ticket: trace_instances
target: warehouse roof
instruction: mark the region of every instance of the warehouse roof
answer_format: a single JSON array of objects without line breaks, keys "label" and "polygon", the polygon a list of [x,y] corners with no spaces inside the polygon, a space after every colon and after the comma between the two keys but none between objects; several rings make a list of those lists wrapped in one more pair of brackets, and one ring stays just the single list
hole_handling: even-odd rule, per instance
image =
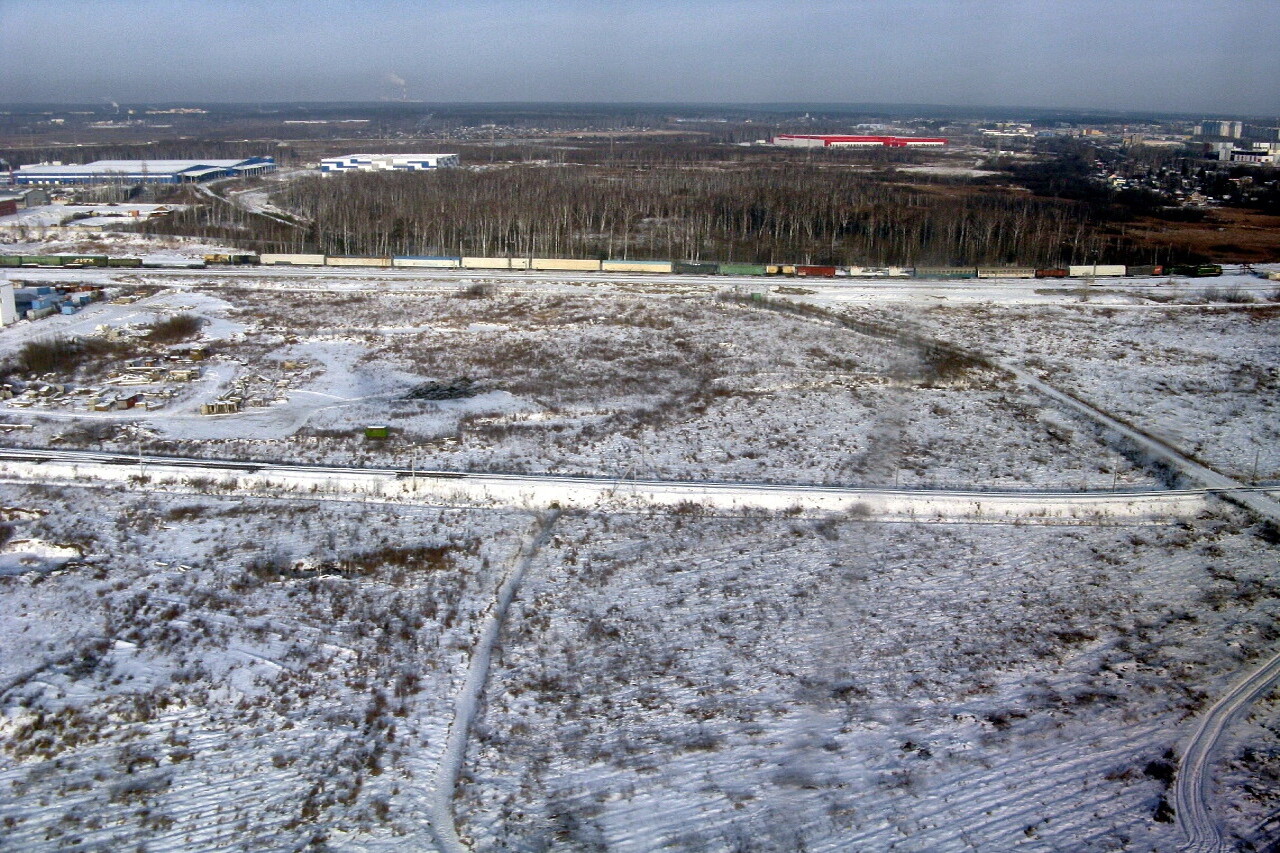
[{"label": "warehouse roof", "polygon": [[231,168],[247,161],[241,159],[235,160],[101,160],[85,164],[53,165],[29,165],[20,167],[18,171],[26,170],[67,176],[100,174],[109,172],[132,173],[148,172],[157,174],[162,173],[177,173],[197,168]]}]

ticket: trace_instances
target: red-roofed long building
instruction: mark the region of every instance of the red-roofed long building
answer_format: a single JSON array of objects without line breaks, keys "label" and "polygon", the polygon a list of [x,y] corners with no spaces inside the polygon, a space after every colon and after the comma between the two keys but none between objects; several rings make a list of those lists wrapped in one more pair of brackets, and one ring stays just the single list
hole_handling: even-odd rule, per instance
[{"label": "red-roofed long building", "polygon": [[777,146],[815,148],[854,147],[881,147],[896,148],[919,147],[940,147],[946,145],[948,140],[944,138],[881,136],[816,135],[783,134],[773,137],[773,144]]}]

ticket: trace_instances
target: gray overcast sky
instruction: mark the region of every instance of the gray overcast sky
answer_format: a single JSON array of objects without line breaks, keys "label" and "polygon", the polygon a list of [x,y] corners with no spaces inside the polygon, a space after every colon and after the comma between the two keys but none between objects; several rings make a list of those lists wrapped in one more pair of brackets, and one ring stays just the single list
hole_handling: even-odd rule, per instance
[{"label": "gray overcast sky", "polygon": [[719,0],[560,0],[421,0],[0,0],[0,32],[3,38],[0,102],[377,100],[406,94],[409,99],[433,101],[862,102],[1032,106],[1280,115],[1280,0]]}]

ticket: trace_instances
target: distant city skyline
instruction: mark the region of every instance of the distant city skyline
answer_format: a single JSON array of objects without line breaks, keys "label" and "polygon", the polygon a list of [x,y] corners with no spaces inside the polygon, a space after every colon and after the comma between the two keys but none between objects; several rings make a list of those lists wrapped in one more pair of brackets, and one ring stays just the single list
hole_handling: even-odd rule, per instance
[{"label": "distant city skyline", "polygon": [[1070,0],[847,0],[789,4],[774,0],[625,0],[615,3],[525,1],[463,2],[249,0],[110,0],[6,0],[0,7],[0,30],[6,34],[6,68],[0,103],[369,101],[406,99],[432,102],[885,103],[1274,116],[1280,113],[1279,1],[1273,0]]}]

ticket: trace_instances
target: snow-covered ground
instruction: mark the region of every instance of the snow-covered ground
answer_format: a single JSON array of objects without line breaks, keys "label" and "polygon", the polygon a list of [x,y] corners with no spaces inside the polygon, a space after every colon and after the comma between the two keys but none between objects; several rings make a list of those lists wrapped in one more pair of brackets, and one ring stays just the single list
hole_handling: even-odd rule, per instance
[{"label": "snow-covered ground", "polygon": [[1183,450],[1239,479],[1280,479],[1280,305],[1225,306],[1213,309],[1175,305],[1128,310],[1087,305],[1029,310],[996,305],[958,309],[935,308],[912,317],[942,338],[995,353],[1050,379],[1060,388],[1070,391],[1131,422],[1139,422]]},{"label": "snow-covered ground", "polygon": [[[1154,819],[1166,788],[1160,763],[1178,744],[1189,718],[1238,666],[1274,641],[1276,579],[1254,559],[1251,537],[1216,524],[1153,531],[1037,530],[999,538],[980,528],[747,520],[566,518],[529,572],[509,626],[473,751],[460,819],[481,849],[734,850],[842,850],[1175,849],[1179,838],[1174,825]],[[1236,595],[1241,585],[1265,586],[1262,596]]]},{"label": "snow-covered ground", "polygon": [[43,226],[52,226],[76,210],[59,204],[48,208],[32,208],[31,212],[44,212],[43,219],[20,223],[0,221],[9,227],[0,227],[0,254],[104,254],[141,257],[168,254],[196,260],[210,253],[232,253],[242,251],[221,244],[205,242],[199,239],[175,236],[158,237],[151,235],[109,231],[90,234],[78,233],[71,229],[49,228],[56,236],[45,235]]},{"label": "snow-covered ground", "polygon": [[[211,456],[529,472],[687,480],[703,479],[877,486],[1097,488],[1154,484],[1154,476],[1105,444],[1088,423],[986,370],[944,375],[916,349],[866,338],[833,325],[762,313],[717,301],[710,293],[651,296],[590,287],[546,294],[502,291],[484,298],[462,299],[455,290],[313,293],[304,297],[218,286],[168,292],[160,304],[184,307],[209,319],[204,336],[217,342],[217,357],[204,366],[210,377],[283,376],[279,365],[296,364],[284,402],[216,418],[202,417],[192,397],[158,411],[107,413],[99,420],[131,422],[135,429],[112,438],[95,433],[102,446],[128,449],[149,436],[171,450]],[[39,417],[0,404],[3,418],[35,423],[25,442],[75,441],[63,416]],[[464,378],[474,382],[472,395],[450,400],[410,399],[415,389]],[[49,327],[66,334],[118,314],[134,318],[137,308],[109,307],[97,318]],[[385,422],[394,428],[393,440],[378,445],[363,439],[363,425]],[[220,390],[207,382],[201,388],[208,402]],[[231,374],[213,368],[237,363]]]},{"label": "snow-covered ground", "polygon": [[[1171,850],[1182,842],[1172,795],[1182,751],[1219,695],[1280,649],[1280,580],[1274,530],[1215,499],[1164,516],[971,525],[966,518],[765,505],[724,515],[709,502],[648,500],[580,505],[551,488],[530,490],[527,508],[446,507],[370,491],[254,487],[253,476],[179,474],[101,462],[94,477],[14,468],[0,496],[0,850],[433,849],[456,838],[478,850]],[[1162,489],[1165,475],[1072,408],[994,368],[941,358],[913,338],[883,341],[820,319],[786,316],[716,300],[716,290],[760,283],[596,277],[264,271],[56,273],[70,281],[101,275],[145,298],[0,330],[0,359],[52,333],[74,338],[190,312],[205,319],[201,382],[156,411],[88,412],[47,404],[0,408],[5,444],[403,468],[549,472],[645,480],[1044,490]],[[1265,284],[1240,277],[1219,282],[1059,284],[800,283],[785,296],[961,344],[1042,377],[1237,479],[1274,479],[1276,318]],[[1260,846],[1276,834],[1280,725],[1275,692],[1250,707],[1205,758],[1211,812],[1232,847]],[[270,399],[237,415],[199,416],[197,405],[238,385]],[[1209,298],[1239,281],[1256,303]],[[99,381],[102,364],[56,384]],[[364,439],[367,424],[388,424],[390,439]]]},{"label": "snow-covered ground", "polygon": [[0,807],[5,849],[119,849],[139,846],[169,850],[286,849],[359,837],[371,849],[427,849],[431,835],[421,812],[480,615],[489,604],[493,576],[511,555],[527,517],[517,513],[382,508],[72,490],[64,494],[1,488],[6,505],[57,508],[37,521],[17,522],[22,533],[76,546],[83,554],[63,569],[3,577],[0,672],[4,712],[0,722]]}]

